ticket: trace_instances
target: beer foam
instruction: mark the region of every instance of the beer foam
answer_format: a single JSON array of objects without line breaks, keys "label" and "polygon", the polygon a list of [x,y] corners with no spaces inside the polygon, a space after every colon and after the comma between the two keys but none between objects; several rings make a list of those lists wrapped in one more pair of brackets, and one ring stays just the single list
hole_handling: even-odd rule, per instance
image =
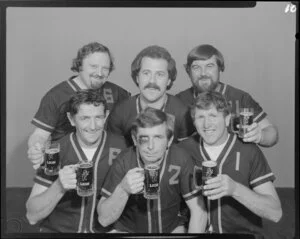
[{"label": "beer foam", "polygon": [[217,166],[217,163],[214,161],[208,160],[210,161],[204,161],[202,164],[203,166],[208,167],[213,167]]},{"label": "beer foam", "polygon": [[59,153],[59,149],[47,149],[46,148],[45,153],[49,154],[52,154]]},{"label": "beer foam", "polygon": [[249,117],[253,115],[253,112],[240,112],[240,115],[242,115],[246,117]]}]

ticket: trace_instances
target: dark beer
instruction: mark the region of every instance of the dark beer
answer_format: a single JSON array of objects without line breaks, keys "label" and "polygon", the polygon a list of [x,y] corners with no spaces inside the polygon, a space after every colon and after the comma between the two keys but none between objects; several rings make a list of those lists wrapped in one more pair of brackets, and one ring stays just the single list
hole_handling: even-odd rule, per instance
[{"label": "dark beer", "polygon": [[240,120],[239,129],[239,138],[240,136],[242,139],[247,132],[248,125],[249,127],[253,122],[254,113],[249,108],[249,111],[241,111],[240,113],[239,122]]},{"label": "dark beer", "polygon": [[58,148],[47,148],[46,147],[44,156],[45,158],[45,166],[44,171],[46,175],[51,175],[49,176],[56,175],[57,175],[59,171],[60,167],[60,160],[59,153],[60,149]]},{"label": "dark beer", "polygon": [[194,166],[193,178],[194,180],[194,185],[196,189],[201,189],[202,187],[202,168],[197,166]]},{"label": "dark beer", "polygon": [[93,195],[94,191],[93,180],[93,163],[91,162],[83,162],[85,163],[80,163],[80,164],[77,170],[77,194],[82,197],[89,196]]},{"label": "dark beer", "polygon": [[159,186],[159,175],[160,177],[159,170],[159,166],[154,164],[149,164],[151,165],[146,165],[144,171],[145,180],[144,181],[144,197],[147,199],[158,199],[159,193],[160,193]]},{"label": "dark beer", "polygon": [[206,181],[207,180],[211,178],[216,177],[218,173],[218,169],[217,164],[215,161],[209,160],[210,161],[206,161],[202,162],[202,182],[204,186]]},{"label": "dark beer", "polygon": [[240,120],[238,115],[234,114],[233,116],[232,114],[231,121],[231,131],[234,133],[238,133],[239,131],[238,127],[237,127],[239,124]]}]

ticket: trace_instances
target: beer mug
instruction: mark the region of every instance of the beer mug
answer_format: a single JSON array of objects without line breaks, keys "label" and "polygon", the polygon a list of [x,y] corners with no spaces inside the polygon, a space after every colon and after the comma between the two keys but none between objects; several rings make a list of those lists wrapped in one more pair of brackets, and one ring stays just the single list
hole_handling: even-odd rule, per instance
[{"label": "beer mug", "polygon": [[202,184],[205,185],[206,180],[207,180],[211,178],[216,177],[218,175],[218,171],[217,162],[210,160],[206,161],[203,161],[202,164]]},{"label": "beer mug", "polygon": [[160,169],[159,165],[155,164],[149,164],[145,166],[144,171],[144,177],[145,175],[144,184],[144,197],[147,199],[158,199],[158,198],[160,194],[160,188],[159,184],[160,176]]},{"label": "beer mug", "polygon": [[230,124],[230,128],[231,132],[236,133],[238,134],[239,132],[239,128],[237,127],[239,124],[239,114],[233,113],[231,113]]},{"label": "beer mug", "polygon": [[90,162],[81,161],[78,166],[76,174],[77,174],[77,194],[82,197],[85,197],[90,196],[94,194],[94,177],[93,163],[92,161]]},{"label": "beer mug", "polygon": [[202,168],[198,166],[195,165],[194,167],[193,174],[193,179],[195,188],[198,190],[202,189]]},{"label": "beer mug", "polygon": [[57,175],[60,169],[60,158],[59,154],[60,150],[60,144],[56,142],[48,142],[45,146],[45,151],[44,156],[45,158],[44,163],[45,161],[44,169],[44,173],[47,175],[54,176],[52,175]]},{"label": "beer mug", "polygon": [[247,132],[248,127],[253,123],[254,113],[254,112],[253,108],[240,108],[239,126],[239,137],[241,138],[245,137],[244,136]]}]

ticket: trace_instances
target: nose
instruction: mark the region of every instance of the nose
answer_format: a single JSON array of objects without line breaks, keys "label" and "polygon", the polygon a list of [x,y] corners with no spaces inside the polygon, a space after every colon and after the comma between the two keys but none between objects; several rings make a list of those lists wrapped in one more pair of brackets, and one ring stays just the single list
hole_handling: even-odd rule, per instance
[{"label": "nose", "polygon": [[211,123],[211,121],[207,116],[204,120],[204,126],[205,128],[209,128],[209,127]]},{"label": "nose", "polygon": [[147,148],[150,150],[152,150],[154,147],[154,140],[150,138],[148,142]]},{"label": "nose", "polygon": [[152,83],[155,83],[156,81],[156,74],[151,74],[150,77],[149,81]]},{"label": "nose", "polygon": [[102,76],[103,74],[102,73],[102,69],[103,68],[99,67],[96,69],[96,73],[98,76]]},{"label": "nose", "polygon": [[95,119],[91,119],[90,124],[90,128],[91,130],[95,130],[96,126],[96,122]]},{"label": "nose", "polygon": [[206,74],[206,67],[204,67],[200,69],[200,74],[201,76],[205,76]]}]

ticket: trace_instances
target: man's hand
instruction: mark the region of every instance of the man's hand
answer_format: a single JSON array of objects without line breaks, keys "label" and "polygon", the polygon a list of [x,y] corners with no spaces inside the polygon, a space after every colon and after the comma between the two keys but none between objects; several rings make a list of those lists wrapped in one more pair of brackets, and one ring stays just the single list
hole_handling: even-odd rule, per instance
[{"label": "man's hand", "polygon": [[76,187],[77,180],[76,177],[76,170],[78,166],[79,165],[65,165],[59,172],[59,180],[63,189],[66,190],[75,189]]},{"label": "man's hand", "polygon": [[247,127],[247,132],[244,136],[243,141],[246,142],[250,142],[259,143],[261,140],[263,132],[262,131],[261,127],[255,121],[253,124]]},{"label": "man's hand", "polygon": [[44,159],[44,149],[45,151],[44,145],[38,142],[36,143],[28,149],[27,153],[30,160],[34,165],[36,167],[43,163]]},{"label": "man's hand", "polygon": [[143,169],[138,167],[137,167],[128,171],[127,173],[122,180],[120,184],[121,188],[128,194],[136,194],[143,190],[144,182],[144,178]]},{"label": "man's hand", "polygon": [[218,199],[224,196],[232,196],[237,186],[236,182],[229,177],[228,175],[224,174],[219,174],[219,175],[213,178],[207,180],[206,183],[203,188],[204,192],[203,194],[208,197],[209,200],[213,200]]}]

